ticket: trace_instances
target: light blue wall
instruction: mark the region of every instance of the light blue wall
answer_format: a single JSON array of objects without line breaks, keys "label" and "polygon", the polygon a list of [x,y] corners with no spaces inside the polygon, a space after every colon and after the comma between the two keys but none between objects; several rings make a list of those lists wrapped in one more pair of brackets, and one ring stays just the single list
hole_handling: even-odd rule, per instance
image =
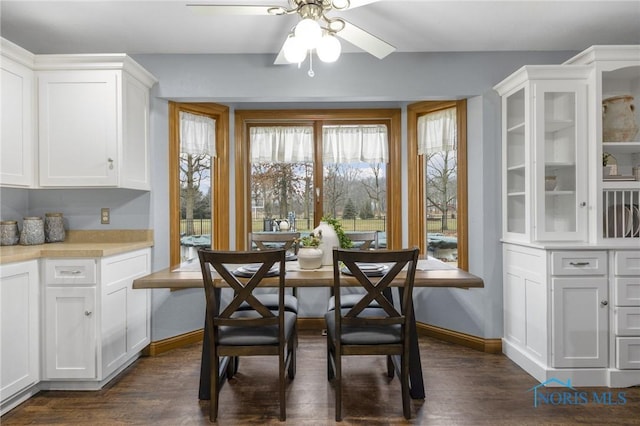
[{"label": "light blue wall", "polygon": [[[0,213],[0,220],[18,220],[20,228],[23,216],[43,216],[49,212],[62,212],[66,229],[98,229],[102,230],[119,229],[150,229],[152,225],[150,214],[150,205],[151,194],[147,191],[102,188],[94,189],[34,189],[28,190],[9,188],[0,188],[0,197],[2,207]],[[110,224],[100,225],[102,207],[110,208],[111,217]]]},{"label": "light blue wall", "polygon": [[[502,269],[500,232],[500,99],[491,87],[521,66],[532,64],[560,64],[578,52],[476,52],[470,53],[395,53],[380,61],[366,54],[344,54],[336,64],[314,64],[315,78],[308,78],[305,67],[272,65],[273,55],[133,55],[135,59],[159,79],[151,94],[151,192],[113,189],[41,190],[0,189],[0,218],[6,220],[53,211],[62,211],[71,229],[155,229],[155,240],[152,268],[155,272],[168,266],[168,100],[218,102],[231,107],[231,138],[233,142],[233,112],[237,109],[280,108],[347,108],[392,107],[402,109],[402,139],[406,142],[406,105],[414,101],[468,98],[469,222],[470,270],[484,279],[486,288],[478,290],[419,289],[416,296],[417,320],[473,335],[490,338],[502,337]],[[154,290],[152,298],[152,340],[156,341],[202,327],[204,298],[201,290],[176,291]],[[318,317],[324,308],[327,293],[322,290],[303,292],[302,313]],[[100,207],[111,207],[111,225],[99,225]],[[402,196],[403,211],[407,212],[407,199],[412,195],[405,192]],[[407,242],[406,212],[403,221],[403,242]],[[233,221],[234,194],[231,190],[230,215]],[[229,184],[234,188],[234,175],[232,169]],[[406,146],[403,146],[403,159],[406,163]],[[406,189],[406,174],[401,177]]]},{"label": "light blue wall", "polygon": [[[468,53],[394,54],[382,62],[365,54],[347,54],[334,65],[316,64],[314,78],[308,78],[305,70],[290,66],[273,66],[271,55],[134,55],[135,59],[157,77],[160,83],[153,89],[152,116],[152,154],[154,161],[153,174],[152,217],[156,231],[155,270],[168,266],[168,235],[158,229],[168,229],[167,194],[167,130],[167,100],[208,101],[229,105],[231,110],[231,140],[234,140],[233,113],[236,109],[393,107],[402,109],[402,138],[406,142],[406,106],[413,101],[468,98],[470,249],[470,271],[484,278],[486,288],[481,290],[419,289],[416,295],[417,320],[473,335],[490,338],[502,336],[502,266],[500,236],[500,99],[491,87],[524,64],[561,64],[577,52],[494,52],[489,53]],[[160,290],[154,292],[153,340],[159,339],[200,327],[203,309],[201,292],[196,290],[189,294]],[[305,289],[301,294],[301,314],[319,317],[326,307],[326,290]],[[230,217],[234,218],[234,193],[229,201]],[[407,211],[408,193],[402,193],[403,212]],[[407,241],[406,212],[403,228],[403,242]],[[232,189],[235,185],[232,169],[229,184]],[[406,143],[402,158],[406,163]],[[404,189],[408,178],[403,175]]]}]

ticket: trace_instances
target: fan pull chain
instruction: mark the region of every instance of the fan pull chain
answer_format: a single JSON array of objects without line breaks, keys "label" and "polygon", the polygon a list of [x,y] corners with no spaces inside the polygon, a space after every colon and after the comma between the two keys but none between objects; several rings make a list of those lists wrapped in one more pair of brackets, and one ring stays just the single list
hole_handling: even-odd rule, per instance
[{"label": "fan pull chain", "polygon": [[313,58],[312,51],[310,48],[309,53],[309,65],[308,76],[310,77],[314,77],[315,73],[313,70],[312,66]]}]

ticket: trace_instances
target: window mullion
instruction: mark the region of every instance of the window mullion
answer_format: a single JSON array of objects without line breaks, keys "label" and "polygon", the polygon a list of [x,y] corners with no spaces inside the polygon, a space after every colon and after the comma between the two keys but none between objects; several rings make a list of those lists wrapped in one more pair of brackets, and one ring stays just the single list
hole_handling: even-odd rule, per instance
[{"label": "window mullion", "polygon": [[323,134],[322,130],[324,123],[322,120],[314,121],[314,147],[315,145],[314,155],[314,225],[318,225],[323,215],[323,169],[324,171],[322,153],[323,155]]}]

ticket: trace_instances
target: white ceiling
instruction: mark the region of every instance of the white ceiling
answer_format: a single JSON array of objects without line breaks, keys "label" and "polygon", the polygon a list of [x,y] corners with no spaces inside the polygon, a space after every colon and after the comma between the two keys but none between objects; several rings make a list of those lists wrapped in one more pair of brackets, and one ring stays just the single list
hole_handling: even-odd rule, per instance
[{"label": "white ceiling", "polygon": [[[2,36],[34,53],[270,53],[277,54],[287,34],[297,21],[297,16],[210,16],[195,13],[184,5],[190,3],[269,5],[287,5],[287,0],[252,0],[78,1],[1,0],[0,4]],[[594,44],[640,44],[640,1],[524,1],[514,0],[492,1],[372,0],[371,4],[332,14],[343,18],[395,46],[399,52],[540,50],[582,50]],[[343,41],[343,52],[357,52],[361,51]]]}]

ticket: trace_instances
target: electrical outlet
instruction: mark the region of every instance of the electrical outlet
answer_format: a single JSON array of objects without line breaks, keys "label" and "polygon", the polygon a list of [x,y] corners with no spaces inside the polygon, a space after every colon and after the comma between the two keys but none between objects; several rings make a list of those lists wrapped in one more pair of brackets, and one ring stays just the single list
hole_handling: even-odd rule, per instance
[{"label": "electrical outlet", "polygon": [[108,208],[102,208],[101,211],[101,224],[109,224],[110,222],[110,209]]}]

